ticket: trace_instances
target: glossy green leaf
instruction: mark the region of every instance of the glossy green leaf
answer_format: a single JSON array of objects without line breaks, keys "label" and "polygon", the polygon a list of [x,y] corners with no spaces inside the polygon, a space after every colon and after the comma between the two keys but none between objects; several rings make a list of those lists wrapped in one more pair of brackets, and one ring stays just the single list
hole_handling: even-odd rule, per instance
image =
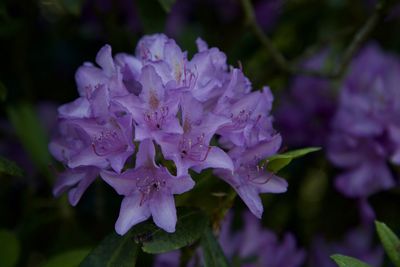
[{"label": "glossy green leaf", "polygon": [[73,250],[61,253],[51,258],[42,265],[42,267],[78,267],[80,263],[90,251],[89,249],[81,249],[77,250]]},{"label": "glossy green leaf", "polygon": [[399,239],[391,229],[384,223],[376,221],[375,223],[378,234],[385,251],[391,260],[393,264],[397,267],[400,267],[400,241]]},{"label": "glossy green leaf", "polygon": [[0,174],[4,174],[14,176],[22,177],[23,175],[23,171],[16,163],[5,158],[1,156],[0,157]]},{"label": "glossy green leaf", "polygon": [[94,249],[84,259],[79,266],[82,267],[134,267],[136,263],[138,251],[138,246],[134,241],[131,234],[129,232],[123,236],[121,236],[115,233],[113,233],[108,236]]},{"label": "glossy green leaf", "polygon": [[177,0],[159,0],[159,2],[165,11],[168,13],[170,12],[172,7],[176,1]]},{"label": "glossy green leaf", "polygon": [[203,252],[204,262],[204,266],[207,267],[228,267],[229,265],[227,260],[218,242],[212,232],[211,229],[206,229],[203,234],[201,238],[201,245]]},{"label": "glossy green leaf", "polygon": [[49,171],[48,170],[48,166],[51,160],[50,155],[48,151],[48,141],[44,131],[40,124],[40,122],[32,106],[28,104],[19,104],[21,105],[7,107],[8,116],[25,150],[29,153],[30,157],[39,169],[45,172]]},{"label": "glossy green leaf", "polygon": [[331,257],[336,263],[339,267],[371,267],[371,266],[355,258],[338,254],[334,254],[336,255],[332,255]]},{"label": "glossy green leaf", "polygon": [[1,231],[0,229],[0,242],[1,246],[0,253],[0,266],[5,267],[11,267],[16,266],[17,263],[19,258],[20,252],[20,244],[16,236],[13,232],[6,230],[2,229]]},{"label": "glossy green leaf", "polygon": [[138,225],[131,230],[131,232],[137,242],[142,244],[142,250],[148,253],[162,253],[178,249],[192,244],[200,238],[204,230],[208,224],[208,220],[205,214],[201,210],[185,209],[178,209],[178,221],[176,225],[176,231],[173,233],[168,233],[154,225],[153,223],[147,222]]},{"label": "glossy green leaf", "polygon": [[309,147],[307,148],[306,148],[290,151],[280,154],[274,155],[267,159],[268,163],[267,167],[269,171],[271,171],[275,173],[277,172],[289,164],[293,159],[301,157],[313,152],[320,150],[320,148],[318,147]]}]

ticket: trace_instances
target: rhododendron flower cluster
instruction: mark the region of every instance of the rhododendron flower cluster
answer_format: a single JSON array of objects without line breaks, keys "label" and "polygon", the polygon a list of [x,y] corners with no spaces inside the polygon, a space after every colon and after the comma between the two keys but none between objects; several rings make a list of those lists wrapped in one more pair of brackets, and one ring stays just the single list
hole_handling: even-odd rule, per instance
[{"label": "rhododendron flower cluster", "polygon": [[[76,76],[79,98],[59,108],[59,134],[50,143],[50,151],[57,159],[65,164],[66,169],[59,177],[54,188],[55,196],[68,191],[70,203],[75,206],[87,188],[99,174],[103,180],[114,188],[118,194],[124,196],[115,230],[120,234],[126,233],[133,225],[152,217],[156,225],[168,232],[174,232],[177,218],[173,195],[187,192],[195,186],[188,170],[198,172],[211,167],[216,175],[231,185],[255,215],[261,217],[263,209],[259,194],[268,192],[277,193],[286,191],[287,182],[264,169],[265,163],[260,166],[259,161],[277,153],[281,144],[281,136],[274,131],[270,114],[273,97],[268,87],[252,92],[251,84],[240,69],[227,65],[225,54],[215,48],[209,48],[204,41],[197,39],[198,52],[190,59],[173,40],[161,34],[142,37],[138,44],[135,55],[121,53],[113,57],[109,44],[102,47],[96,57],[96,64],[86,63],[78,69]],[[172,161],[174,166],[167,169],[166,159]],[[135,160],[134,168],[130,159]]]},{"label": "rhododendron flower cluster", "polygon": [[350,71],[345,79],[341,92],[337,111],[332,124],[333,131],[330,137],[328,148],[328,155],[331,161],[337,166],[347,170],[336,178],[336,188],[349,197],[365,198],[375,193],[395,186],[395,180],[387,163],[390,161],[395,164],[400,164],[400,104],[400,92],[399,88],[400,76],[400,61],[396,56],[383,53],[376,44],[371,44],[365,47],[353,61],[350,67]]}]

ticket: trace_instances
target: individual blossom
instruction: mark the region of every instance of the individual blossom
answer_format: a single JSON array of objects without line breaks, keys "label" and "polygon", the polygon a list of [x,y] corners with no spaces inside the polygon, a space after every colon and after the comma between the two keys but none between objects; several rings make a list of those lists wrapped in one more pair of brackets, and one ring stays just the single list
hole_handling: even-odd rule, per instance
[{"label": "individual blossom", "polygon": [[234,172],[223,170],[216,170],[215,172],[219,177],[232,186],[248,207],[250,210],[256,217],[261,218],[263,211],[263,207],[261,199],[259,196],[260,193],[281,193],[287,191],[287,182],[266,169],[264,164],[260,165],[260,161],[272,155],[276,154],[281,144],[281,138],[278,134],[252,147],[247,148],[237,147],[230,151],[230,155],[233,159],[234,167],[235,167]]},{"label": "individual blossom", "polygon": [[[86,63],[78,69],[76,76],[79,98],[59,108],[59,131],[50,144],[50,150],[54,157],[65,165],[66,171],[60,174],[54,192],[56,196],[69,190],[71,203],[75,206],[82,194],[98,174],[124,198],[116,225],[117,232],[123,234],[136,224],[152,216],[158,226],[169,232],[175,231],[176,213],[173,195],[186,192],[195,186],[189,175],[191,170],[197,172],[210,168],[234,188],[256,216],[261,217],[263,207],[258,194],[286,192],[287,182],[267,171],[265,167],[267,157],[277,153],[281,144],[281,137],[273,128],[270,114],[273,97],[268,87],[252,92],[251,84],[241,70],[228,65],[226,55],[217,48],[209,47],[201,38],[196,41],[198,51],[191,59],[173,40],[162,34],[144,36],[138,43],[134,55],[123,53],[113,56],[109,45],[102,47],[96,57],[96,64]],[[174,163],[168,168],[177,175],[172,175],[164,165],[167,159]],[[127,164],[129,158],[136,158],[136,167]],[[136,145],[140,150],[135,153]]]},{"label": "individual blossom", "polygon": [[333,164],[345,170],[335,179],[335,184],[338,190],[348,197],[365,198],[382,190],[386,190],[396,185],[395,179],[388,165],[388,161],[396,162],[399,141],[396,132],[400,124],[400,108],[398,104],[400,100],[400,93],[398,89],[400,70],[400,62],[398,58],[392,55],[382,52],[376,44],[368,44],[351,63],[350,70],[345,79],[343,84],[339,101],[339,106],[332,124],[333,130],[329,140],[328,155]]},{"label": "individual blossom", "polygon": [[207,116],[204,116],[204,111],[201,103],[189,95],[186,95],[182,101],[182,110],[183,132],[182,134],[166,136],[161,142],[161,146],[165,157],[174,161],[178,174],[182,174],[187,173],[188,169],[192,168],[198,172],[206,168],[219,168],[233,171],[233,163],[231,158],[220,148],[216,146],[210,146],[209,144],[217,129],[229,121],[223,117],[215,115],[211,113]]},{"label": "individual blossom", "polygon": [[154,144],[149,138],[140,143],[139,149],[136,158],[136,164],[134,169],[130,169],[120,174],[115,174],[114,172],[106,171],[101,172],[102,178],[116,190],[120,194],[124,196],[121,206],[120,214],[115,226],[117,233],[122,235],[128,231],[132,226],[147,219],[152,216],[156,225],[168,232],[174,232],[177,218],[173,194],[180,194],[189,190],[194,186],[194,182],[189,175],[173,176],[165,167],[156,165],[154,161],[155,153]]}]

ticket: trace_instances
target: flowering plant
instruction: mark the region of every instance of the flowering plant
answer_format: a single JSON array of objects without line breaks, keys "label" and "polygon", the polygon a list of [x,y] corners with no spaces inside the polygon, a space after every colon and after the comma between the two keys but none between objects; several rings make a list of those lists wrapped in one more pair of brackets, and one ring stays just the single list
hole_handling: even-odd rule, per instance
[{"label": "flowering plant", "polygon": [[[113,187],[117,193],[124,196],[119,217],[115,227],[118,234],[124,234],[134,225],[152,216],[156,225],[168,232],[174,232],[177,219],[173,195],[190,191],[195,185],[188,170],[199,172],[210,167],[215,174],[233,187],[255,216],[261,218],[263,209],[259,193],[285,193],[288,183],[265,168],[269,164],[264,160],[277,153],[281,145],[281,137],[273,128],[270,113],[273,99],[270,89],[266,86],[260,91],[252,91],[251,84],[241,70],[227,65],[225,55],[216,48],[209,48],[202,39],[197,40],[198,51],[190,61],[176,43],[162,34],[144,36],[138,43],[135,56],[121,53],[112,58],[110,45],[103,46],[95,58],[99,67],[87,62],[76,72],[76,81],[80,98],[59,108],[60,134],[50,144],[50,152],[68,168],[59,176],[54,189],[55,196],[69,190],[70,203],[75,206],[84,192],[99,174],[103,180]],[[175,164],[170,170],[164,165],[167,159]],[[129,157],[135,158],[134,168],[127,161]],[[161,157],[161,165],[154,162]]]},{"label": "flowering plant", "polygon": [[8,1],[0,4],[0,34],[3,62],[0,73],[0,195],[0,244],[5,244],[0,251],[0,267],[99,267],[103,266],[228,267],[334,267],[400,266],[397,205],[399,199],[400,155],[400,65],[398,41],[400,5],[393,0],[331,1],[234,0],[82,1],[49,0],[32,2]]}]

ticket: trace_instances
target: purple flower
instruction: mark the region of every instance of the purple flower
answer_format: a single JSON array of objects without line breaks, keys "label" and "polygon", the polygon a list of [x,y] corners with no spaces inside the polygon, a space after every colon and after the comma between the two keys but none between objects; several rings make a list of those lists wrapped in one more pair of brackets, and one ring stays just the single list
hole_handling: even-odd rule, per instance
[{"label": "purple flower", "polygon": [[207,116],[204,116],[204,111],[201,103],[189,95],[185,95],[182,101],[182,108],[183,134],[179,135],[170,135],[165,137],[160,143],[161,147],[166,158],[173,160],[177,168],[178,174],[186,174],[189,168],[192,168],[198,172],[206,168],[218,168],[233,171],[233,163],[230,157],[220,148],[216,146],[210,146],[209,144],[217,129],[229,121],[223,117],[215,115],[211,113]]},{"label": "purple flower", "polygon": [[266,140],[253,147],[247,148],[238,147],[230,151],[229,153],[233,160],[235,168],[234,172],[223,170],[216,170],[215,173],[234,188],[253,214],[260,219],[263,212],[263,206],[259,194],[262,193],[281,193],[287,191],[287,182],[274,174],[265,170],[264,166],[259,165],[260,160],[264,159],[276,153],[281,144],[281,138],[278,134],[270,138],[270,140]]},{"label": "purple flower", "polygon": [[78,203],[84,192],[97,177],[99,174],[100,169],[93,167],[76,167],[78,168],[69,169],[58,175],[58,176],[53,189],[53,193],[55,196],[59,196],[64,192],[68,191],[68,198],[70,203],[74,206]]},{"label": "purple flower", "polygon": [[[273,128],[270,113],[273,97],[268,87],[264,87],[262,91],[251,92],[251,84],[242,71],[226,65],[226,55],[216,48],[211,48],[201,39],[197,39],[198,52],[190,59],[173,40],[161,33],[142,37],[137,46],[135,55],[121,53],[112,58],[111,47],[107,45],[100,49],[96,57],[97,66],[88,62],[78,69],[76,76],[79,98],[59,108],[59,132],[50,143],[49,148],[54,157],[65,164],[67,169],[60,177],[55,188],[55,195],[70,190],[71,202],[75,206],[84,191],[93,181],[98,174],[120,194],[125,196],[116,225],[117,233],[124,234],[132,226],[152,216],[158,226],[169,232],[175,231],[176,215],[173,194],[179,194],[189,190],[195,185],[188,174],[190,169],[197,172],[210,167],[226,181],[231,184],[254,213],[261,218],[262,205],[258,194],[268,192],[284,192],[287,186],[286,182],[259,166],[259,161],[278,152],[281,140]],[[155,157],[172,160],[175,164],[177,176],[172,176],[160,160],[160,166],[154,164]],[[136,167],[125,166],[126,160],[132,156],[136,157]],[[135,156],[134,141],[139,143],[139,151]],[[155,145],[160,147],[156,154]]]},{"label": "purple flower", "polygon": [[[233,213],[229,212],[222,223],[218,240],[223,251],[229,262],[235,262],[234,266],[249,267],[263,266],[280,267],[300,267],[304,262],[306,254],[304,250],[297,247],[295,237],[290,233],[286,233],[280,241],[278,236],[270,230],[263,228],[260,221],[256,219],[253,215],[247,212],[243,214],[244,227],[236,231],[232,231],[231,227],[233,218]],[[155,259],[154,267],[162,267],[160,266],[174,267],[179,266],[180,250],[174,251],[157,255]],[[202,250],[197,250],[195,255],[189,262],[187,266],[195,266],[196,259],[202,258]]]},{"label": "purple flower", "polygon": [[167,94],[164,86],[160,78],[153,67],[151,65],[143,67],[138,80],[142,87],[141,92],[138,96],[131,94],[127,97],[123,97],[117,100],[117,102],[126,108],[132,116],[135,121],[135,141],[141,141],[150,138],[159,141],[163,135],[174,133],[178,134],[183,132],[183,131],[176,116],[179,106],[179,101],[177,101],[176,96]]},{"label": "purple flower", "polygon": [[116,232],[122,235],[126,233],[132,226],[147,219],[152,216],[156,225],[168,232],[174,232],[177,219],[176,210],[174,202],[173,194],[180,194],[189,190],[194,186],[194,182],[189,175],[172,176],[166,168],[158,166],[154,163],[155,151],[154,144],[149,138],[140,143],[139,150],[136,156],[136,164],[135,169],[131,169],[119,174],[114,172],[106,171],[101,171],[101,177],[116,190],[119,194],[124,196],[121,206],[120,214],[115,226]]},{"label": "purple flower", "polygon": [[94,166],[100,168],[106,168],[110,166],[117,172],[121,171],[127,158],[134,153],[134,147],[132,141],[132,119],[127,115],[120,118],[111,118],[103,124],[100,124],[93,119],[73,119],[61,121],[59,125],[60,136],[52,141],[49,146],[50,152],[60,161],[66,163],[69,168],[74,168],[82,166]]},{"label": "purple flower", "polygon": [[387,163],[390,159],[396,164],[399,144],[396,130],[400,125],[400,108],[398,104],[400,100],[400,93],[398,89],[400,69],[400,60],[394,56],[384,53],[374,44],[370,44],[359,53],[352,63],[343,85],[339,101],[339,106],[333,121],[333,132],[329,140],[328,155],[331,161],[337,166],[344,169],[344,173],[338,176],[335,183],[338,190],[349,197],[365,198],[382,190],[387,190],[396,184]]},{"label": "purple flower", "polygon": [[330,258],[331,255],[336,254],[342,254],[348,256],[354,257],[371,265],[372,266],[381,266],[383,259],[383,251],[381,247],[377,246],[373,247],[373,234],[374,232],[372,227],[359,228],[353,229],[346,234],[342,241],[334,242],[329,242],[320,237],[315,238],[311,247],[310,266],[320,267],[318,266],[329,267],[337,266]]},{"label": "purple flower", "polygon": [[[310,146],[325,146],[331,130],[330,125],[336,110],[337,102],[332,85],[329,80],[321,78],[302,76],[295,76],[290,83],[289,91],[281,96],[281,103],[276,112],[276,119],[277,127],[280,131],[286,144],[297,147]],[[329,50],[325,50],[305,61],[302,65],[308,69],[318,69],[322,68],[327,58]]]},{"label": "purple flower", "polygon": [[222,247],[228,258],[237,257],[240,262],[247,262],[253,259],[251,263],[244,263],[240,265],[247,267],[264,266],[279,267],[283,266],[288,267],[297,267],[302,265],[305,259],[305,250],[297,248],[294,236],[290,233],[286,233],[281,241],[279,240],[277,235],[270,230],[262,228],[260,221],[256,219],[251,213],[246,213],[243,215],[244,225],[244,229],[241,231],[232,233],[230,229],[230,224],[231,218],[227,218],[222,226],[220,238],[219,239]]}]

